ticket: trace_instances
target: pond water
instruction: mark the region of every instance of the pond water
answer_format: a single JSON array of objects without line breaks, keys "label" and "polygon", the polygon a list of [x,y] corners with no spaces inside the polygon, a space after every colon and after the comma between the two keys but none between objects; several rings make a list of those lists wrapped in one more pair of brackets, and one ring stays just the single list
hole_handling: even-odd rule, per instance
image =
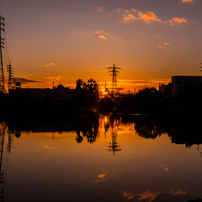
[{"label": "pond water", "polygon": [[[201,131],[195,130],[194,131],[186,129],[186,124],[179,127],[169,126],[168,124],[164,127],[161,123],[157,122],[145,121],[146,117],[142,119],[139,115],[132,115],[126,118],[119,116],[112,118],[107,116],[91,117],[80,117],[77,121],[70,119],[63,121],[44,122],[38,121],[18,121],[14,120],[0,123],[1,151],[1,171],[2,175],[1,190],[1,200],[6,202],[17,201],[23,202],[58,201],[107,201],[111,201],[164,202],[176,201],[185,202],[195,199],[202,196],[202,167],[201,144],[202,140],[201,135]],[[137,121],[141,118],[141,122]]]}]

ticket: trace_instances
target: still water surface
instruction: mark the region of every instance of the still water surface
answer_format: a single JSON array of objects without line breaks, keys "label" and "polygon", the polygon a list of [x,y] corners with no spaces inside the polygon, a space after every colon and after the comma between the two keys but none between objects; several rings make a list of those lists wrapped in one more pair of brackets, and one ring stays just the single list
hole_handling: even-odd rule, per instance
[{"label": "still water surface", "polygon": [[1,170],[4,179],[0,186],[3,191],[3,201],[8,202],[17,201],[22,202],[51,201],[96,201],[114,201],[161,202],[163,201],[168,202],[173,201],[186,202],[202,196],[202,160],[200,143],[201,133],[193,134],[198,137],[193,140],[191,131],[185,134],[175,128],[171,127],[164,128],[154,124],[137,123],[132,119],[124,121],[122,117],[110,119],[107,117],[102,116],[98,119],[90,120],[86,119],[76,123],[70,120],[64,122],[60,122],[48,124],[36,123],[30,123],[29,127],[25,126],[21,122],[21,127],[17,128],[4,122],[0,124],[1,134],[1,142],[4,135],[4,143]]}]

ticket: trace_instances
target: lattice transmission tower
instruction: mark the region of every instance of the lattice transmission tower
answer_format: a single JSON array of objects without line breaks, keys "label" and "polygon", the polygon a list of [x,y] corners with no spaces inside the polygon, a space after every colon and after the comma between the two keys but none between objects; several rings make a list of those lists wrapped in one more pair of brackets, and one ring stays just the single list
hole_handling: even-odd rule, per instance
[{"label": "lattice transmission tower", "polygon": [[2,38],[2,34],[1,33],[5,31],[4,29],[5,25],[4,23],[5,19],[0,15],[0,92],[3,91],[1,92],[5,91],[5,85],[4,76],[3,63],[2,50],[4,47],[4,38]]},{"label": "lattice transmission tower", "polygon": [[119,69],[120,70],[123,70],[119,67],[116,67],[114,63],[112,67],[108,67],[106,68],[110,70],[108,71],[110,75],[111,77],[112,75],[112,80],[111,87],[110,89],[112,94],[118,94],[119,92],[119,90],[123,90],[123,88],[118,88],[118,84],[117,79],[118,73],[120,73]]},{"label": "lattice transmission tower", "polygon": [[14,73],[12,67],[11,68],[11,64],[10,62],[8,66],[7,64],[8,78],[8,89],[12,89],[14,82],[15,84],[14,80],[15,80],[13,76]]}]

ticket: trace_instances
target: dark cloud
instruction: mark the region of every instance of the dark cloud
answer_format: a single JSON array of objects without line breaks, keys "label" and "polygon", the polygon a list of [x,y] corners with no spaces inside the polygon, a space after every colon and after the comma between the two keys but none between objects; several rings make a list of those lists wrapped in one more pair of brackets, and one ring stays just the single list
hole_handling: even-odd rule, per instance
[{"label": "dark cloud", "polygon": [[118,81],[126,83],[153,83],[153,81],[143,80],[118,80]]},{"label": "dark cloud", "polygon": [[22,84],[26,84],[30,83],[39,82],[39,81],[32,80],[23,78],[15,78],[15,82],[20,82]]},{"label": "dark cloud", "polygon": [[159,82],[162,83],[168,83],[171,81],[168,79],[147,79],[143,80],[145,79],[139,80],[124,80],[120,79],[120,81],[118,78],[118,81],[122,83],[133,84],[158,84]]}]

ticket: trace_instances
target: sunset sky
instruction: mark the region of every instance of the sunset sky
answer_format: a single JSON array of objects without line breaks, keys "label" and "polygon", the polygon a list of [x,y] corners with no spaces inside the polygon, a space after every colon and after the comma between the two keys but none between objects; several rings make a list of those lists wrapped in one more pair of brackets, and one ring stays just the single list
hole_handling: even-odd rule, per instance
[{"label": "sunset sky", "polygon": [[153,86],[158,87],[159,82],[164,83],[168,83],[173,75],[201,75],[200,67],[202,60],[202,0],[56,0],[0,0],[0,13],[5,19],[5,25],[7,46],[5,45],[4,54],[4,71],[6,81],[8,76],[6,71],[6,67],[8,59],[7,54],[7,47],[10,60],[14,69],[14,76],[23,83],[22,87],[52,87],[52,83],[75,87],[75,81],[79,78],[86,80],[89,78],[93,78],[103,86],[105,81],[110,82],[111,78],[106,69],[114,64],[122,69],[118,77],[119,87],[125,87],[125,91],[143,88],[145,85],[149,87]]}]

